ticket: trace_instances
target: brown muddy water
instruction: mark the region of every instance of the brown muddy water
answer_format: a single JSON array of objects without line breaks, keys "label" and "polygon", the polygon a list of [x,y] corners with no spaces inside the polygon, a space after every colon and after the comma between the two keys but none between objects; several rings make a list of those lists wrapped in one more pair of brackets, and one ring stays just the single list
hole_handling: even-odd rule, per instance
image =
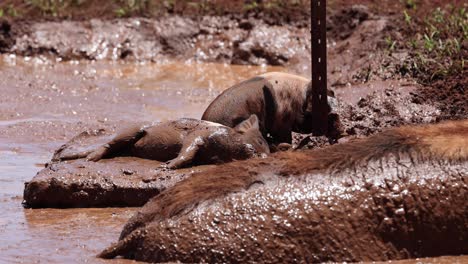
[{"label": "brown muddy water", "polygon": [[[6,55],[0,58],[0,164],[0,222],[0,263],[105,263],[93,256],[117,238],[124,224],[136,209],[130,208],[64,209],[25,209],[21,206],[24,183],[32,178],[51,157],[54,150],[74,135],[85,129],[103,127],[112,129],[135,122],[152,122],[185,117],[199,118],[210,101],[222,90],[239,81],[264,72],[285,69],[280,68],[166,61],[151,63],[69,61],[63,62],[40,57],[29,58]],[[132,261],[114,259],[113,263],[132,263]]]},{"label": "brown muddy water", "polygon": [[[130,208],[32,209],[24,209],[21,204],[24,183],[32,178],[50,159],[54,150],[75,135],[86,129],[106,128],[112,131],[120,127],[137,122],[153,122],[184,117],[199,118],[206,107],[218,93],[237,82],[268,71],[289,71],[282,67],[237,66],[224,64],[166,61],[151,63],[100,61],[61,61],[40,57],[19,57],[12,55],[2,55],[0,61],[0,210],[0,217],[0,263],[135,263],[127,260],[100,260],[93,256],[117,239],[123,226],[136,209]],[[443,263],[468,262],[466,257],[412,260],[404,263]]]}]

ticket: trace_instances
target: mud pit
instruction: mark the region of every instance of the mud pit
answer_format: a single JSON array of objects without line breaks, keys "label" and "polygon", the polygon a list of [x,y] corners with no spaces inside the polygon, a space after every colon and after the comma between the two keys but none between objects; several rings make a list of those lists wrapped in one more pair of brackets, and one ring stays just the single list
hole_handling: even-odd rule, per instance
[{"label": "mud pit", "polygon": [[[283,69],[272,67],[232,66],[220,64],[202,64],[171,61],[157,63],[68,61],[60,62],[43,57],[20,57],[5,55],[0,57],[0,90],[3,96],[0,100],[0,166],[2,173],[0,177],[0,208],[5,212],[0,218],[0,262],[5,263],[35,262],[62,263],[104,262],[93,257],[116,237],[124,224],[135,210],[127,208],[89,209],[22,209],[24,184],[50,161],[54,150],[84,130],[105,129],[109,135],[122,125],[138,122],[153,122],[181,117],[198,117],[209,102],[221,89],[248,77],[268,71]],[[154,162],[146,167],[152,170],[159,166]],[[116,263],[129,263],[124,260],[117,260]],[[151,181],[144,180],[147,185],[153,185]],[[123,171],[113,168],[121,175]],[[60,201],[57,206],[66,206]],[[77,207],[76,203],[66,207]]]},{"label": "mud pit", "polygon": [[[155,53],[150,49],[137,49],[138,45],[144,37],[129,37],[132,42],[125,44],[125,39],[113,38],[113,34],[100,34],[102,29],[111,32],[133,27],[138,20],[146,29],[154,25],[154,21],[129,19],[118,22],[93,21],[92,25],[70,24],[62,28],[59,23],[38,23],[33,26],[43,35],[28,35],[19,42],[22,46],[2,48],[3,51],[32,56],[3,55],[0,61],[0,139],[0,152],[3,157],[0,163],[7,173],[2,175],[1,206],[7,213],[0,221],[3,232],[0,261],[11,262],[45,260],[52,263],[98,261],[93,256],[116,239],[123,225],[133,213],[135,209],[72,209],[62,210],[46,209],[22,210],[21,205],[23,184],[49,161],[55,149],[84,130],[104,129],[109,136],[118,127],[135,122],[152,122],[182,117],[199,117],[206,106],[220,91],[239,81],[267,71],[286,71],[310,77],[308,29],[281,26],[271,27],[255,20],[241,21],[208,17],[201,25],[213,23],[214,27],[193,29],[193,22],[178,18],[179,23],[190,23],[190,31],[175,31],[173,35],[154,40],[165,45]],[[346,13],[347,19],[339,19],[343,15],[331,16],[331,39],[329,49],[329,76],[331,85],[341,102],[339,108],[345,130],[351,136],[367,136],[388,127],[410,123],[433,122],[449,116],[450,100],[438,102],[430,101],[431,93],[420,93],[422,87],[412,80],[395,75],[393,62],[401,60],[406,54],[393,54],[390,58],[377,51],[392,24],[388,17],[373,15],[365,8],[355,7],[354,11]],[[55,207],[106,206],[111,203],[115,206],[129,205],[129,199],[111,200],[95,189],[83,194],[79,186],[92,186],[96,181],[93,174],[83,182],[79,178],[86,168],[80,168],[83,161],[51,164],[39,173],[29,186],[40,186],[29,200],[36,201],[36,207]],[[161,189],[156,176],[158,163],[146,162],[140,169],[145,172],[137,177],[138,183],[125,180],[121,186],[152,186],[156,186],[137,199],[132,198],[133,205],[139,204]],[[126,158],[102,162],[96,166],[106,169],[107,165],[120,177],[137,172],[122,165]],[[68,38],[70,29],[83,29],[82,33],[94,35],[90,43],[75,42]],[[77,198],[64,202],[47,195],[52,182],[57,191]],[[281,45],[272,45],[260,33],[266,29],[270,36],[293,36],[292,40],[282,39]],[[67,42],[44,42],[43,36],[57,30]],[[247,64],[280,64],[284,67],[233,66],[216,63],[225,61]],[[325,146],[328,142],[320,137],[309,142],[309,147]],[[199,32],[195,49],[185,41]],[[30,258],[24,248],[35,248],[40,255]],[[220,30],[224,24],[229,24],[228,34],[222,34]],[[189,61],[173,61],[174,53],[181,52],[179,58]],[[65,179],[61,170],[54,172],[53,167],[72,173]],[[112,184],[101,176],[99,186]],[[253,27],[253,32],[249,32],[250,25],[259,23],[259,27]],[[97,219],[96,224],[89,225],[89,218]],[[132,29],[127,36],[134,36],[138,30]],[[237,40],[240,46],[225,45]],[[75,50],[65,49],[68,44],[75,46]],[[336,27],[340,23],[348,24],[343,28]],[[466,108],[460,115],[466,117]],[[264,45],[269,45],[267,49],[259,49]],[[461,98],[466,95],[462,88]],[[64,182],[71,183],[67,189]],[[105,58],[117,61],[99,60]],[[63,218],[70,221],[54,220]],[[88,61],[92,57],[98,61]]]}]

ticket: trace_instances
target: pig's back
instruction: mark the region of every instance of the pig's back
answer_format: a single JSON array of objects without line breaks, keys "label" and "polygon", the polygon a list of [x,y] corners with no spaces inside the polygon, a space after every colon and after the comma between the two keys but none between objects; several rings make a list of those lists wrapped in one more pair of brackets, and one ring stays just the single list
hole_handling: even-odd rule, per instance
[{"label": "pig's back", "polygon": [[265,102],[264,87],[271,87],[271,85],[265,78],[259,77],[255,77],[230,87],[223,92],[208,106],[201,119],[222,124],[232,128],[244,120],[250,117],[251,114],[255,114],[258,116],[261,128],[265,117]]},{"label": "pig's back", "polygon": [[182,146],[182,142],[186,135],[204,126],[204,124],[199,120],[187,118],[179,119],[179,120],[163,122],[144,129],[145,135],[135,143],[131,153],[138,157],[162,161],[166,161],[175,158],[179,153]]}]

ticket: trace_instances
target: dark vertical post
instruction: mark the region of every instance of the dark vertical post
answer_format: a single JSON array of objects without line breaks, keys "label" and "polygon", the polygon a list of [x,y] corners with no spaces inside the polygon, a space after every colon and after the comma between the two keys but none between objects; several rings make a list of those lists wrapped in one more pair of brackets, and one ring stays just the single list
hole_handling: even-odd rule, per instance
[{"label": "dark vertical post", "polygon": [[314,125],[315,129],[314,134],[321,135],[326,134],[328,126],[327,122],[328,117],[327,88],[327,61],[326,26],[326,0],[311,0],[311,37],[312,43],[311,47],[312,69],[312,111],[315,123]]}]

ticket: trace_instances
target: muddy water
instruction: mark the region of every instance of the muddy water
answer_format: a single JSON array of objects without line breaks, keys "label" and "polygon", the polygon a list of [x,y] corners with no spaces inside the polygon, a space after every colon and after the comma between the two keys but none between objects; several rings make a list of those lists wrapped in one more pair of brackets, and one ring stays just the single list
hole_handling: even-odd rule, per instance
[{"label": "muddy water", "polygon": [[[117,239],[122,227],[136,209],[129,208],[81,209],[23,209],[21,204],[24,183],[32,178],[50,158],[54,149],[71,137],[84,129],[103,127],[112,129],[134,122],[153,122],[186,116],[199,118],[207,105],[220,91],[241,80],[268,71],[285,69],[277,68],[165,61],[154,63],[140,63],[71,61],[65,62],[50,60],[46,58],[25,58],[7,55],[0,58],[0,163],[0,263],[106,263],[93,256]],[[113,263],[133,263],[126,260],[114,260]]]},{"label": "muddy water", "polygon": [[80,263],[98,261],[93,256],[98,250],[108,244],[107,238],[117,236],[121,227],[135,209],[118,208],[98,209],[69,209],[65,210],[49,209],[33,210],[23,209],[21,205],[22,197],[23,182],[28,180],[40,167],[49,158],[45,151],[36,150],[16,152],[0,150],[0,170],[2,174],[0,181],[1,185],[0,192],[0,208],[2,212],[0,219],[0,263]]}]

